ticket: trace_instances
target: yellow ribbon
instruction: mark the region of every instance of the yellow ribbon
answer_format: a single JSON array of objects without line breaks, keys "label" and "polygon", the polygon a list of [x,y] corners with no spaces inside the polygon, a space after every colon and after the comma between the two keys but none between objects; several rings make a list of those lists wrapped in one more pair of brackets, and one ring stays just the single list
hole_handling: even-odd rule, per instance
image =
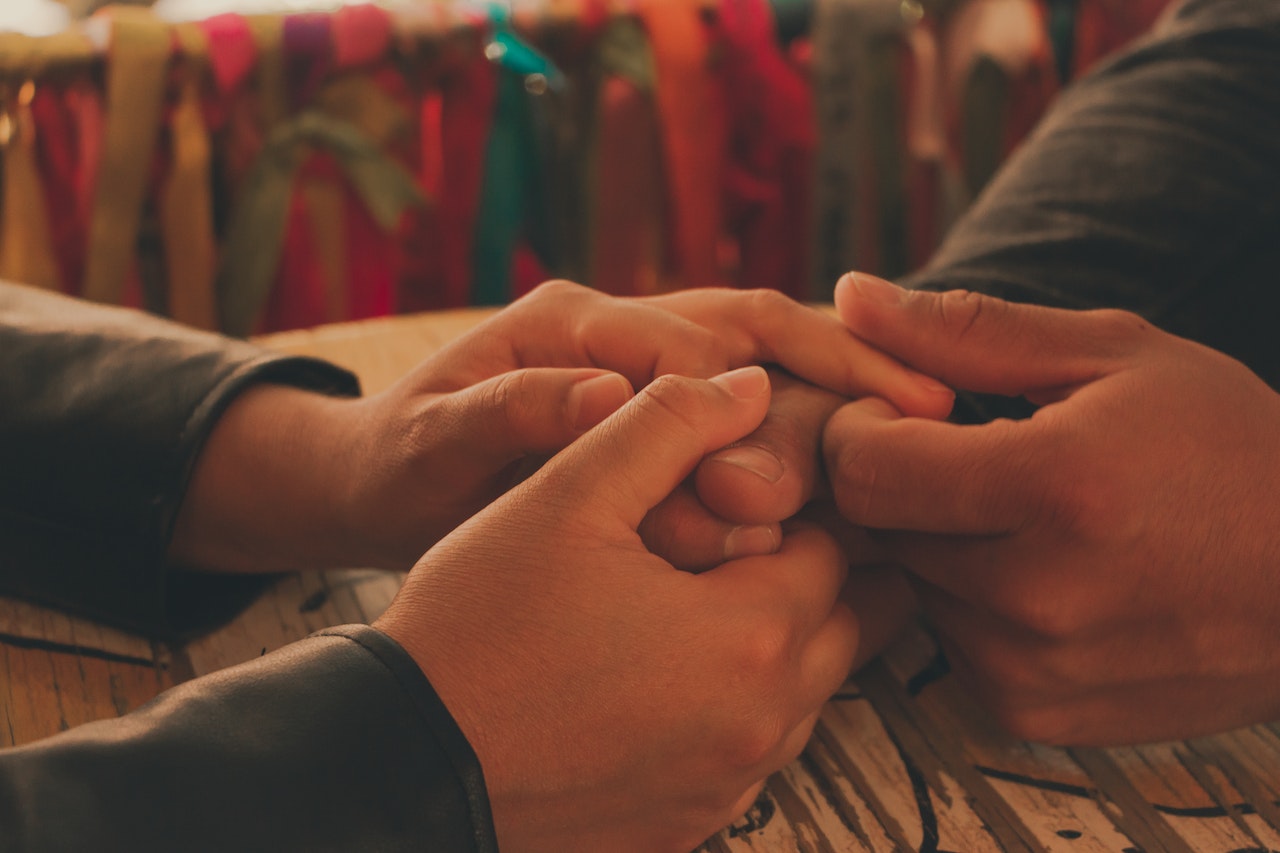
[{"label": "yellow ribbon", "polygon": [[101,161],[90,224],[83,296],[98,302],[121,303],[129,272],[135,259],[138,228],[159,127],[171,43],[169,27],[143,8],[116,7],[106,10],[112,24],[111,60],[107,72],[107,116]]},{"label": "yellow ribbon", "polygon": [[50,289],[59,289],[60,277],[53,253],[47,206],[36,162],[37,131],[30,104],[34,95],[35,83],[28,82],[21,88],[13,113],[4,115],[0,134],[9,137],[0,141],[4,146],[3,181],[3,221],[0,225],[0,278]]},{"label": "yellow ribbon", "polygon": [[177,321],[202,329],[214,330],[218,327],[215,299],[216,247],[212,217],[212,196],[210,184],[211,145],[201,108],[200,80],[205,67],[201,62],[207,55],[207,39],[197,26],[180,25],[176,29],[185,56],[180,98],[169,124],[172,146],[170,171],[160,191],[159,215],[168,285],[168,314]]},{"label": "yellow ribbon", "polygon": [[283,50],[284,18],[279,15],[253,15],[245,18],[254,41],[257,53],[257,89],[262,126],[269,132],[288,115],[287,90]]}]

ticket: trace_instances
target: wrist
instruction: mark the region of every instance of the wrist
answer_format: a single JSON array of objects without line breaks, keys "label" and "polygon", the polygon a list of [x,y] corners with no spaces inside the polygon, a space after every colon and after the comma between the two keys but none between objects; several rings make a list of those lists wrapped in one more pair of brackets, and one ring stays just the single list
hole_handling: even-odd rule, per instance
[{"label": "wrist", "polygon": [[331,397],[286,386],[263,384],[246,389],[228,408],[214,428],[199,457],[180,510],[168,554],[179,565],[206,570],[261,572],[360,564],[360,555],[348,530],[346,495],[355,463],[349,451],[359,410],[359,400]]}]

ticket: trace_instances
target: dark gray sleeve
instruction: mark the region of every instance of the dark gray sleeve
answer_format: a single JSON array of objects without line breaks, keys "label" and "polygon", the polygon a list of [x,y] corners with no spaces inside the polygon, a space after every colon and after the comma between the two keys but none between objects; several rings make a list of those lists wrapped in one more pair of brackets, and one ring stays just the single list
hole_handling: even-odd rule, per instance
[{"label": "dark gray sleeve", "polygon": [[166,571],[165,556],[176,516],[197,456],[218,417],[238,392],[254,382],[278,382],[331,394],[358,395],[358,382],[347,372],[315,360],[280,356],[245,343],[188,329],[139,312],[91,304],[20,286],[0,282],[0,594],[26,598],[147,634],[169,636],[193,633],[229,615],[262,586],[262,578],[211,576]]},{"label": "dark gray sleeve", "polygon": [[118,853],[342,851],[496,853],[496,842],[480,767],[467,742],[413,660],[391,639],[368,626],[348,626],[324,632],[255,661],[180,685],[126,717],[84,725],[38,743],[0,752],[0,853],[62,853],[67,850]]},{"label": "dark gray sleeve", "polygon": [[1239,358],[1276,387],[1280,387],[1280,348],[1275,345],[1280,317],[1280,4],[1269,0],[1189,0],[1153,34],[1070,88],[949,236],[927,269],[904,282],[920,289],[974,289],[1014,300],[1077,308],[1109,306],[1136,311],[1167,330],[1200,341]]}]

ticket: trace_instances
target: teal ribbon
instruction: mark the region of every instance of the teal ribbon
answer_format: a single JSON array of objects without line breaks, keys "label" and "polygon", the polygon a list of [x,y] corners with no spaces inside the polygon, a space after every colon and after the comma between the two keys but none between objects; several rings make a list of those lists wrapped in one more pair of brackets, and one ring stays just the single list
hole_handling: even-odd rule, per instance
[{"label": "teal ribbon", "polygon": [[546,113],[537,109],[533,100],[563,90],[565,77],[549,59],[521,39],[510,29],[508,10],[492,3],[488,8],[495,31],[486,55],[501,68],[494,118],[487,145],[485,167],[473,251],[471,303],[478,305],[499,305],[511,300],[510,276],[516,244],[526,235],[545,258],[552,242],[545,217],[543,177],[550,171],[542,166],[547,155]]},{"label": "teal ribbon", "polygon": [[1071,79],[1074,54],[1076,19],[1076,0],[1049,0],[1049,16],[1048,25],[1049,35],[1054,49],[1055,61],[1060,81],[1065,84]]},{"label": "teal ribbon", "polygon": [[493,29],[493,36],[485,54],[507,71],[519,76],[542,75],[549,87],[556,88],[564,84],[564,76],[550,59],[516,34],[510,27],[510,12],[504,4],[488,3],[487,10]]},{"label": "teal ribbon", "polygon": [[221,325],[225,333],[244,337],[250,333],[269,296],[278,267],[288,223],[290,201],[297,171],[311,152],[320,147],[333,155],[348,180],[381,228],[388,233],[395,231],[405,210],[427,203],[412,174],[391,159],[353,125],[312,110],[278,126],[269,136],[248,177],[230,220],[222,263],[216,279]]},{"label": "teal ribbon", "polygon": [[534,179],[538,172],[536,140],[530,108],[522,77],[505,71],[500,76],[495,115],[488,142],[473,254],[472,303],[478,305],[500,305],[511,298],[510,275],[515,248],[523,230],[526,207],[530,204]]}]

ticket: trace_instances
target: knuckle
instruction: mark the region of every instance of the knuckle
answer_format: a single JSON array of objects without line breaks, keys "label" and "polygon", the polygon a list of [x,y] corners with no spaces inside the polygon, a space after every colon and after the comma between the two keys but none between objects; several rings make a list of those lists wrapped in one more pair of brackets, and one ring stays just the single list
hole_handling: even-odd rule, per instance
[{"label": "knuckle", "polygon": [[776,683],[777,675],[789,659],[791,650],[791,638],[787,629],[780,626],[759,628],[741,641],[739,648],[739,664],[741,672],[754,682],[770,686]]},{"label": "knuckle", "polygon": [[495,414],[498,427],[506,433],[523,433],[536,419],[539,408],[539,395],[529,374],[521,370],[504,375],[498,382],[487,385],[483,402],[484,407]]},{"label": "knuckle", "polygon": [[708,401],[697,384],[692,380],[672,374],[666,374],[657,378],[643,389],[636,399],[639,410],[661,418],[674,421],[680,428],[690,431],[700,433],[709,408]]},{"label": "knuckle", "polygon": [[1150,323],[1137,314],[1125,310],[1110,308],[1090,310],[1089,315],[1096,325],[1096,332],[1100,337],[1111,340],[1122,340],[1131,338],[1145,333],[1153,328]]},{"label": "knuckle", "polygon": [[879,473],[876,457],[861,442],[845,444],[840,450],[831,471],[832,488],[838,509],[845,518],[857,524],[870,522],[878,505]]},{"label": "knuckle", "polygon": [[524,299],[541,301],[550,300],[557,300],[579,296],[590,289],[565,279],[554,279],[542,283],[533,288]]},{"label": "knuckle", "polygon": [[751,717],[737,725],[726,739],[724,760],[727,766],[745,771],[751,771],[770,761],[785,733],[779,719],[773,714],[759,714]]},{"label": "knuckle", "polygon": [[976,644],[971,655],[972,663],[983,685],[983,693],[992,705],[1018,707],[1026,704],[1028,698],[1039,694],[1044,687],[1043,678],[1038,668],[1036,658],[1022,649],[1003,642],[989,642],[985,644]]},{"label": "knuckle", "polygon": [[722,372],[741,359],[735,358],[728,340],[703,327],[694,325],[683,329],[679,338],[668,342],[671,348],[660,357],[659,362],[662,375],[671,375],[675,372],[684,375],[699,378],[709,378]]},{"label": "knuckle", "polygon": [[955,290],[942,293],[934,302],[935,307],[942,325],[956,341],[962,340],[975,328],[985,315],[997,310],[1002,303],[984,294],[966,290]]},{"label": "knuckle", "polygon": [[1011,620],[1025,628],[1041,639],[1058,642],[1066,642],[1078,637],[1090,625],[1089,608],[1079,591],[1079,583],[1073,580],[1048,582],[1034,573],[1026,573],[1027,581],[1009,583],[1010,590],[1005,600],[996,604]]},{"label": "knuckle", "polygon": [[1049,745],[1066,744],[1071,740],[1072,723],[1059,709],[1050,707],[1044,708],[1036,708],[1020,706],[991,707],[990,712],[998,725],[1015,739]]},{"label": "knuckle", "polygon": [[796,306],[795,302],[777,290],[762,288],[744,291],[744,300],[747,314],[754,326],[758,328],[769,327],[781,321]]}]

